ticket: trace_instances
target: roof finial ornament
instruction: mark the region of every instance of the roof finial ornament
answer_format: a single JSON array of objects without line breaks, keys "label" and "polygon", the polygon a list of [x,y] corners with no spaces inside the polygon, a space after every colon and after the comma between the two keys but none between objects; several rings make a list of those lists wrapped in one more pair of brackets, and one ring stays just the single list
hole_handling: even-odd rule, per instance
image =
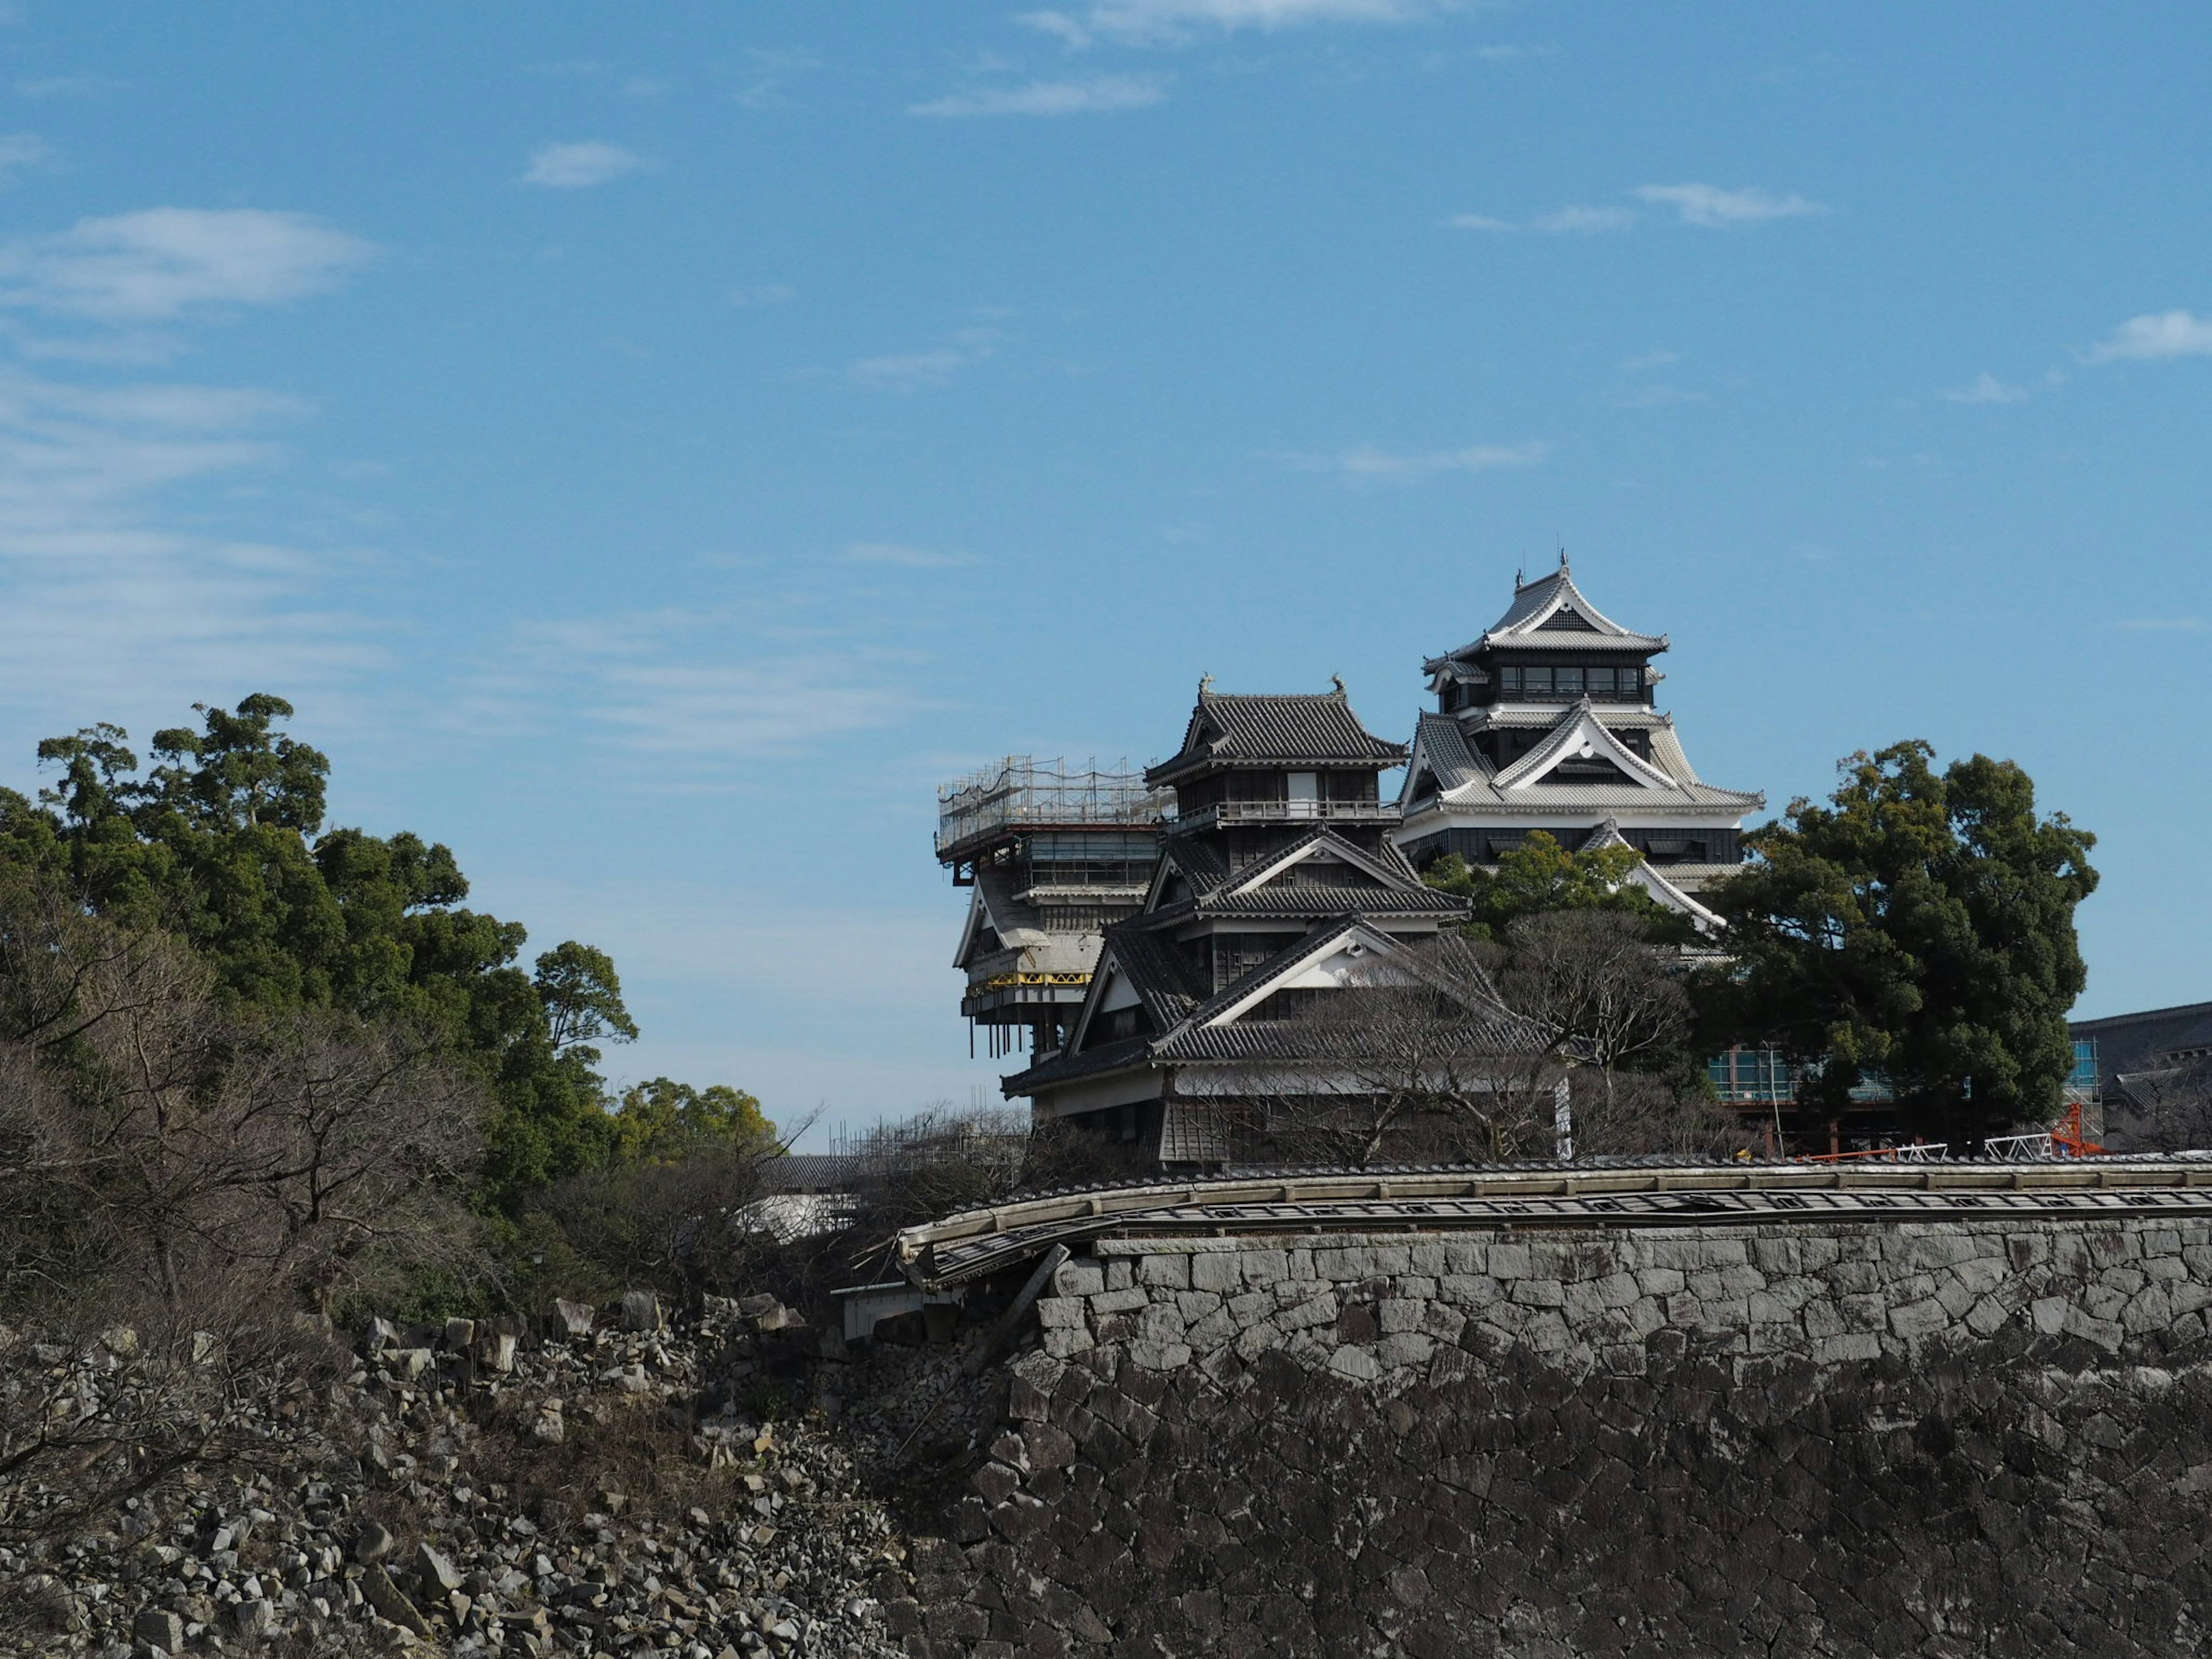
[{"label": "roof finial ornament", "polygon": [[1515,577],[1515,586],[1516,595],[1523,588],[1524,567],[1516,567]]},{"label": "roof finial ornament", "polygon": [[1340,675],[1333,673],[1330,678],[1336,695],[1342,697],[1348,695],[1346,683]]},{"label": "roof finial ornament", "polygon": [[1562,543],[1559,550],[1559,570],[1564,574],[1570,574],[1570,562],[1567,550]]},{"label": "roof finial ornament", "polygon": [[1199,695],[1202,697],[1209,694],[1214,683],[1214,677],[1209,672],[1202,673],[1199,684]]}]

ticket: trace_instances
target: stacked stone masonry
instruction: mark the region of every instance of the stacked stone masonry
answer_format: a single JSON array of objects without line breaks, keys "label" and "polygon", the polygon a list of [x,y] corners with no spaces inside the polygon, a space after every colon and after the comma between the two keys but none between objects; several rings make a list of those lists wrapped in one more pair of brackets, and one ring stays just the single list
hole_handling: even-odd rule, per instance
[{"label": "stacked stone masonry", "polygon": [[1015,1654],[1566,1656],[1754,1653],[1774,1656],[2171,1655],[2212,1649],[2212,1222],[2158,1219],[1099,1242],[1036,1304],[1042,1345],[1012,1364],[1004,1425],[943,1529],[916,1549],[918,1601],[903,1613],[910,1654],[1008,1659]]}]

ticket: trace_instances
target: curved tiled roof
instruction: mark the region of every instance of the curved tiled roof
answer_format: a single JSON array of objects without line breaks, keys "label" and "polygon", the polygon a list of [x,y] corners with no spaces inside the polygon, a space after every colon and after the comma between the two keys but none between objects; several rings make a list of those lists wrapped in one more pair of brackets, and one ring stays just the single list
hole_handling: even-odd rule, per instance
[{"label": "curved tiled roof", "polygon": [[[1606,708],[1585,700],[1550,711],[1552,732],[1542,743],[1495,775],[1480,764],[1480,757],[1467,743],[1464,731],[1449,715],[1423,714],[1417,730],[1417,747],[1438,781],[1439,793],[1431,811],[1480,810],[1513,816],[1530,811],[1589,811],[1597,815],[1617,810],[1637,812],[1686,808],[1744,813],[1765,806],[1765,793],[1726,789],[1703,782],[1687,761],[1671,720],[1648,726],[1652,754],[1649,763],[1623,750],[1622,769],[1639,782],[1571,783],[1540,776],[1528,782],[1516,781],[1542,771],[1587,719],[1601,732],[1608,722]],[[1465,755],[1468,765],[1448,779],[1440,761]],[[1608,737],[1607,750],[1620,747]]]},{"label": "curved tiled roof", "polygon": [[[1441,672],[1446,664],[1493,648],[1540,648],[1547,651],[1630,651],[1649,654],[1668,649],[1668,636],[1641,634],[1624,627],[1599,611],[1576,586],[1564,554],[1558,570],[1535,581],[1517,586],[1513,604],[1481,637],[1458,649],[1426,661],[1424,671],[1432,674]],[[1588,626],[1571,629],[1545,626],[1562,611],[1570,611]]]},{"label": "curved tiled roof", "polygon": [[1392,766],[1406,758],[1406,747],[1376,737],[1362,726],[1341,687],[1326,694],[1231,695],[1202,688],[1178,754],[1146,771],[1148,786],[1173,781],[1211,763]]}]

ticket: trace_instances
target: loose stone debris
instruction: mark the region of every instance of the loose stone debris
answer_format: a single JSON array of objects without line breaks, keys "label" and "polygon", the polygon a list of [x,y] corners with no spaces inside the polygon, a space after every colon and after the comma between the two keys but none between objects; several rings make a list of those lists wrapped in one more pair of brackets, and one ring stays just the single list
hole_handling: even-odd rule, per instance
[{"label": "loose stone debris", "polygon": [[[708,1302],[702,1318],[678,1332],[650,1292],[633,1292],[605,1310],[560,1303],[536,1324],[511,1318],[409,1328],[373,1321],[349,1376],[306,1403],[272,1392],[236,1408],[267,1415],[268,1459],[195,1471],[121,1506],[73,1538],[0,1547],[0,1646],[27,1655],[157,1659],[188,1654],[665,1655],[713,1659],[757,1655],[868,1659],[900,1651],[886,1607],[912,1607],[906,1547],[833,1422],[842,1407],[843,1345],[769,1297]],[[71,1398],[95,1407],[107,1372],[100,1347],[77,1354],[0,1332],[0,1387],[22,1366],[77,1369]],[[871,1362],[878,1374],[935,1367],[949,1358],[938,1351]],[[64,1504],[63,1492],[18,1492],[19,1509]],[[862,1437],[872,1446],[899,1427],[896,1413]]]}]

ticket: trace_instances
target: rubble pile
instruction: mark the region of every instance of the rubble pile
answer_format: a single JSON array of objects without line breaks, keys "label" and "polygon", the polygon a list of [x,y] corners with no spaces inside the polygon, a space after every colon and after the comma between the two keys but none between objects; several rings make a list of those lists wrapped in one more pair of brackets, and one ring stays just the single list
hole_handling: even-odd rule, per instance
[{"label": "rubble pile", "polygon": [[[241,1401],[270,1415],[266,1454],[190,1470],[69,1537],[0,1547],[0,1609],[13,1610],[9,1651],[131,1659],[206,1653],[489,1655],[876,1656],[896,1653],[885,1606],[911,1606],[903,1544],[829,1420],[842,1347],[769,1297],[708,1304],[702,1316],[678,1332],[649,1292],[633,1292],[604,1310],[561,1302],[536,1328],[517,1318],[408,1328],[373,1321],[349,1374],[316,1398]],[[77,1366],[74,1398],[98,1401],[103,1356],[57,1352],[27,1362]],[[15,1493],[19,1514],[63,1494]]]}]

